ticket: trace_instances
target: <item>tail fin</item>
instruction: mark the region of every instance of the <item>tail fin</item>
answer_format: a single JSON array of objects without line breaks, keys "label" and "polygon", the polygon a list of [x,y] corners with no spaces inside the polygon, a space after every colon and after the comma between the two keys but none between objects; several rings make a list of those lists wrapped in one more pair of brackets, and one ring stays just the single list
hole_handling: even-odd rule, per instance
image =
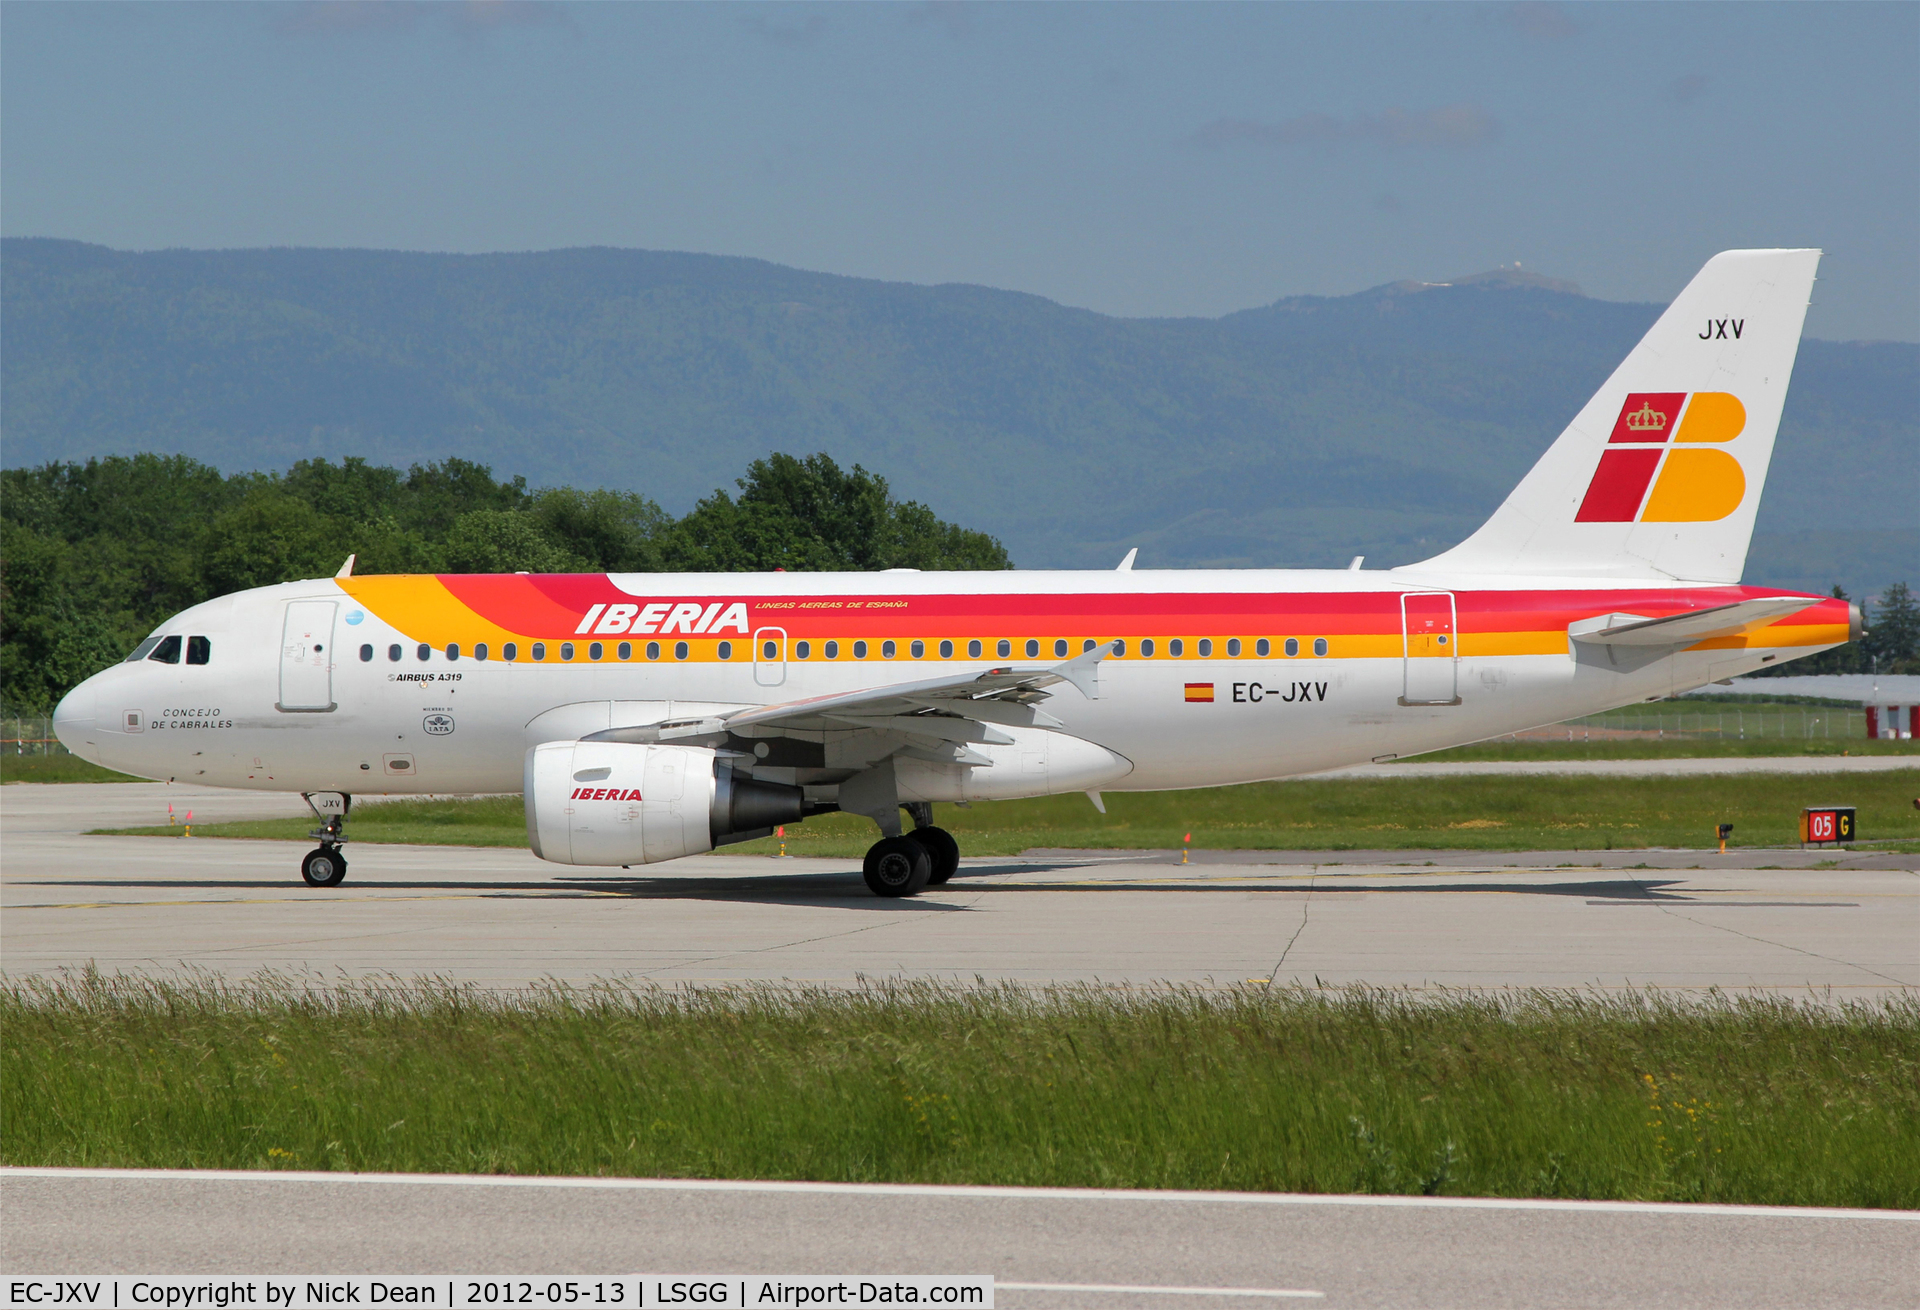
[{"label": "tail fin", "polygon": [[1410,569],[1739,582],[1821,251],[1809,250],[1728,251],[1711,258],[1489,520],[1465,542]]}]

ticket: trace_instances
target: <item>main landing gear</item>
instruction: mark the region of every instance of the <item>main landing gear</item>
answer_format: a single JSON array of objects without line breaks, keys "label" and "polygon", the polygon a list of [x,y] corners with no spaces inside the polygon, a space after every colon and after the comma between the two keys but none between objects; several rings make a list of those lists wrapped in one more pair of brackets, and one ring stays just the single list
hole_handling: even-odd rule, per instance
[{"label": "main landing gear", "polygon": [[305,798],[322,826],[310,832],[310,836],[318,841],[318,847],[301,860],[301,873],[304,881],[312,887],[336,887],[342,882],[347,871],[347,861],[339,849],[347,840],[344,831],[344,823],[351,804],[351,796],[339,794],[337,809],[332,804],[334,797],[330,795],[316,803],[316,794],[304,794]]},{"label": "main landing gear", "polygon": [[863,864],[863,876],[871,891],[882,897],[914,896],[928,886],[946,883],[958,869],[960,854],[957,840],[947,831],[932,825],[931,804],[913,801],[902,805],[914,822],[914,828],[903,836],[885,837],[869,849]]}]

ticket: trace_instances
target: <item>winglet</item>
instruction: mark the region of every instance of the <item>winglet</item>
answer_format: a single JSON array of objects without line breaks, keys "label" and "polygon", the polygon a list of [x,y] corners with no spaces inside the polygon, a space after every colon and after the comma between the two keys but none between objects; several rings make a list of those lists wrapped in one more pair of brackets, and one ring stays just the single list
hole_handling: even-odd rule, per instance
[{"label": "winglet", "polygon": [[353,568],[357,555],[350,553],[335,575],[335,579],[346,579],[351,577]]},{"label": "winglet", "polygon": [[1126,555],[1117,567],[1115,571],[1128,572],[1133,571],[1133,565],[1138,553],[1138,547],[1130,548]]},{"label": "winglet", "polygon": [[1109,641],[1098,645],[1074,658],[1054,666],[1048,671],[1075,686],[1089,699],[1098,699],[1097,664],[1113,652],[1116,642]]}]

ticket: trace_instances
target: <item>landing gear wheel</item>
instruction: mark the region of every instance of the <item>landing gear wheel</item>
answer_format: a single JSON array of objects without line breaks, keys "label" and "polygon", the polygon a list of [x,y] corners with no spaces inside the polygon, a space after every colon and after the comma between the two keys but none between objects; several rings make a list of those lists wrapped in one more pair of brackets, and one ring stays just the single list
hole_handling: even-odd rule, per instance
[{"label": "landing gear wheel", "polygon": [[334,887],[341,883],[347,871],[347,862],[337,848],[323,846],[309,853],[302,861],[301,870],[303,878],[308,885],[316,887]]},{"label": "landing gear wheel", "polygon": [[903,897],[916,895],[927,886],[933,871],[932,861],[925,846],[907,837],[883,838],[869,849],[863,864],[863,876],[873,894],[884,897]]},{"label": "landing gear wheel", "polygon": [[957,870],[960,858],[960,850],[956,839],[947,831],[938,827],[928,826],[914,829],[907,834],[909,838],[923,846],[927,851],[932,863],[932,871],[929,881],[930,885],[945,884]]}]

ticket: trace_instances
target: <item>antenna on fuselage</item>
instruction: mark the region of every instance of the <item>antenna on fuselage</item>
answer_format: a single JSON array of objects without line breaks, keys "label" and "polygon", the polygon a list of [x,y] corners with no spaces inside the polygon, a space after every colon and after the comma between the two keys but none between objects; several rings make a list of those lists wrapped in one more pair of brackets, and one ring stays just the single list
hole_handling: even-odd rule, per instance
[{"label": "antenna on fuselage", "polygon": [[1115,570],[1125,572],[1132,571],[1135,559],[1138,553],[1138,547],[1131,548]]},{"label": "antenna on fuselage", "polygon": [[357,557],[357,553],[349,555],[334,576],[338,579],[346,579],[351,577],[354,564]]},{"label": "antenna on fuselage", "polygon": [[1364,560],[1364,555],[1354,556],[1348,567],[1348,571],[1357,571],[1361,570]]}]

